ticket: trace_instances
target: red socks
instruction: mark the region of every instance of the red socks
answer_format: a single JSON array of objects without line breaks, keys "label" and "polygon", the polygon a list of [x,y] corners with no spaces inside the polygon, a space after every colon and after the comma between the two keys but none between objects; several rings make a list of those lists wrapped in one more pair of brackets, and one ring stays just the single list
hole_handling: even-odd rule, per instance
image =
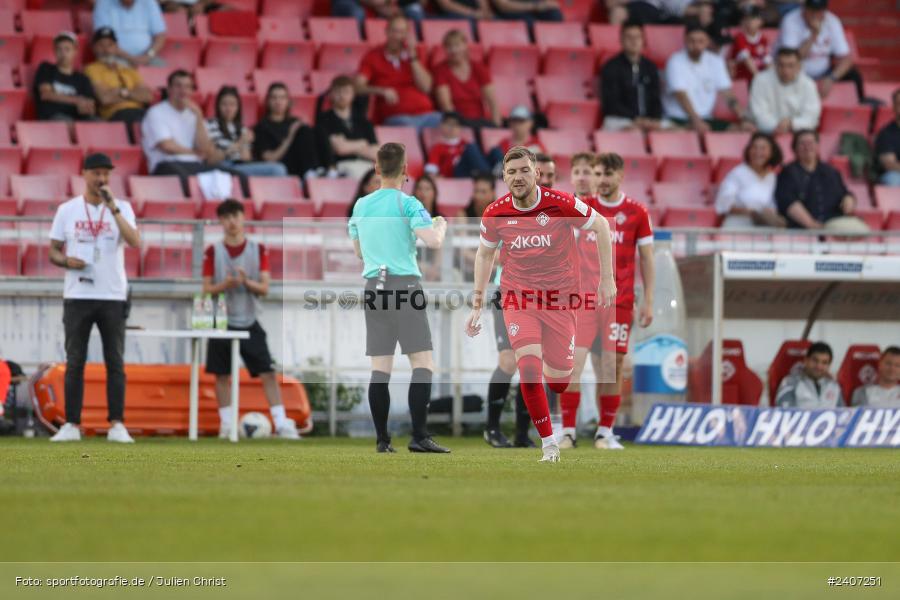
[{"label": "red socks", "polygon": [[580,390],[573,392],[563,392],[560,396],[560,404],[562,415],[562,425],[566,428],[576,428],[577,413],[580,402]]},{"label": "red socks", "polygon": [[517,360],[520,377],[520,384],[524,402],[540,437],[545,438],[553,434],[549,411],[549,407],[542,380],[542,360],[536,356],[530,355]]},{"label": "red socks", "polygon": [[600,426],[605,427],[612,428],[615,421],[618,409],[621,403],[621,395],[604,395],[599,397],[600,411],[600,417],[599,422]]}]

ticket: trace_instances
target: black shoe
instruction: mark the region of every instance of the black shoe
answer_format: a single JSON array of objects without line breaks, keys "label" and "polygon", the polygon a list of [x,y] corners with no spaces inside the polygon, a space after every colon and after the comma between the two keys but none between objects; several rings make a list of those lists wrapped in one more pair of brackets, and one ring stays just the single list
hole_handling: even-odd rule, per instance
[{"label": "black shoe", "polygon": [[498,429],[489,429],[484,431],[483,438],[492,448],[510,448],[513,446],[503,433]]},{"label": "black shoe", "polygon": [[376,446],[376,453],[395,453],[396,451],[391,444],[390,440],[378,440]]},{"label": "black shoe", "polygon": [[522,437],[516,436],[513,446],[517,448],[535,448],[537,447],[534,441],[530,438],[526,436]]},{"label": "black shoe", "polygon": [[410,452],[429,453],[450,453],[450,449],[444,447],[437,444],[430,436],[419,440],[413,439],[409,443],[408,448]]}]

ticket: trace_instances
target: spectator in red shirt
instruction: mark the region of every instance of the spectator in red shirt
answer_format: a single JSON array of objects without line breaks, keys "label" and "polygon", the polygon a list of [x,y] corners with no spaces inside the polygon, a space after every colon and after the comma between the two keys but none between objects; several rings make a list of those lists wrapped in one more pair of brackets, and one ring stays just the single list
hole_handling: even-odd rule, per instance
[{"label": "spectator in red shirt", "polygon": [[453,111],[458,112],[469,126],[502,126],[502,120],[496,100],[490,74],[482,64],[470,61],[467,39],[464,33],[455,29],[448,32],[443,39],[443,45],[447,58],[434,69],[435,98],[439,109],[446,112]]},{"label": "spectator in red shirt", "polygon": [[742,16],[740,30],[735,36],[729,55],[729,63],[734,79],[742,79],[751,80],[758,73],[771,65],[772,59],[768,42],[762,34],[762,28],[764,23],[762,11],[757,5],[747,5],[742,8]]},{"label": "spectator in red shirt", "polygon": [[515,146],[525,146],[535,153],[541,153],[546,151],[533,133],[534,123],[531,111],[522,104],[513,108],[507,121],[510,136],[501,140],[499,144],[488,152],[488,162],[493,165],[496,171],[498,165],[502,164],[503,157],[509,149]]},{"label": "spectator in red shirt", "polygon": [[404,16],[394,16],[387,22],[386,31],[387,40],[385,44],[374,48],[366,54],[361,63],[359,72],[356,77],[358,93],[375,96],[375,122],[388,125],[411,126],[420,129],[439,125],[440,113],[436,112],[430,96],[433,80],[415,46],[415,39],[410,34],[409,23]]},{"label": "spectator in red shirt", "polygon": [[439,128],[440,140],[431,147],[425,169],[427,173],[444,177],[470,177],[477,173],[482,173],[489,170],[489,165],[476,144],[468,143],[461,139],[461,132],[462,120],[459,114],[454,112],[448,112],[443,115]]}]

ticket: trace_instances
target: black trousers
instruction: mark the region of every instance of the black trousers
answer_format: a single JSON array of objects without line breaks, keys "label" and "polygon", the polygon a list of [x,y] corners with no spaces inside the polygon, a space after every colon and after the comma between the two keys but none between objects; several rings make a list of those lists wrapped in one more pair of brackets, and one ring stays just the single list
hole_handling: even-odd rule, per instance
[{"label": "black trousers", "polygon": [[65,399],[66,421],[80,425],[84,391],[84,370],[91,331],[95,323],[100,332],[107,375],[108,421],[123,421],[126,377],[124,367],[124,346],[126,315],[126,301],[67,299],[64,303],[63,318],[67,364],[65,376]]}]

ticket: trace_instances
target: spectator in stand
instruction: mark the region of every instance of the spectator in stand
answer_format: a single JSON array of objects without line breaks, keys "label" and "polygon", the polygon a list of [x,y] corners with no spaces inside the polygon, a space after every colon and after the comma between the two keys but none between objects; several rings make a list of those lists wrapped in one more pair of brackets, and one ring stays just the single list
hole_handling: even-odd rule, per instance
[{"label": "spectator in stand", "polygon": [[835,81],[854,81],[860,101],[864,100],[864,92],[862,76],[854,66],[853,61],[842,23],[838,17],[827,10],[829,0],[806,0],[802,10],[795,10],[785,15],[781,23],[778,47],[797,48],[803,63],[804,72],[819,83],[819,88],[822,98],[827,97]]},{"label": "spectator in stand", "polygon": [[817,129],[821,111],[821,101],[814,81],[802,71],[798,50],[787,48],[780,48],[776,53],[775,68],[763,71],[754,78],[750,90],[749,108],[756,127],[761,131],[774,134],[781,134],[804,129]]},{"label": "spectator in stand", "polygon": [[185,70],[175,70],[167,79],[168,98],[149,109],[142,123],[142,146],[147,159],[149,172],[154,175],[176,175],[180,177],[186,195],[188,195],[188,176],[212,169],[205,161],[211,156],[212,146],[205,126],[202,109],[190,99],[194,89],[192,76]]},{"label": "spectator in stand", "polygon": [[143,119],[147,108],[153,100],[153,92],[144,82],[139,72],[118,56],[118,47],[115,33],[109,26],[95,30],[92,42],[95,61],[86,67],[85,73],[91,80],[99,106],[99,114],[102,119],[110,121],[124,121],[130,125]]},{"label": "spectator in stand", "polygon": [[448,18],[464,18],[469,20],[473,25],[480,20],[490,20],[494,18],[494,14],[490,4],[489,0],[435,0],[435,4],[441,16]]},{"label": "spectator in stand", "polygon": [[434,81],[436,102],[439,109],[445,112],[458,112],[463,118],[466,125],[475,127],[486,126],[502,126],[502,119],[495,96],[490,74],[481,63],[475,63],[470,60],[467,38],[461,31],[453,29],[444,36],[443,45],[447,58],[434,69]]},{"label": "spectator in stand", "polygon": [[425,170],[428,174],[446,177],[470,177],[474,174],[489,171],[489,166],[476,143],[466,143],[461,137],[461,128],[462,120],[459,114],[452,112],[448,112],[443,115],[438,131],[441,138],[430,149]]},{"label": "spectator in stand", "polygon": [[880,180],[881,184],[891,186],[900,186],[900,87],[892,94],[894,120],[883,128],[878,134],[875,141],[875,152],[881,172]]},{"label": "spectator in stand", "polygon": [[900,346],[890,346],[882,353],[878,365],[878,373],[877,380],[873,383],[858,388],[853,392],[851,406],[885,408],[900,408]]},{"label": "spectator in stand", "polygon": [[160,4],[163,11],[167,13],[183,12],[190,17],[202,15],[213,11],[222,9],[229,2],[220,2],[217,0],[160,0]]},{"label": "spectator in stand", "polygon": [[253,176],[287,176],[288,172],[284,164],[280,162],[253,161],[252,146],[254,137],[251,129],[243,125],[242,103],[237,88],[232,86],[223,86],[217,94],[215,116],[206,121],[206,128],[213,147],[209,159],[217,168],[236,172],[246,177]]},{"label": "spectator in stand", "polygon": [[655,130],[662,126],[661,86],[659,72],[655,64],[643,55],[644,38],[642,25],[635,21],[628,21],[621,26],[620,37],[622,51],[607,62],[603,67],[601,74],[601,92],[604,117],[603,130],[613,131],[630,129]]},{"label": "spectator in stand", "polygon": [[289,174],[303,178],[318,175],[322,166],[318,154],[314,130],[299,119],[291,115],[291,101],[287,86],[280,82],[273,82],[268,88],[265,100],[265,116],[254,126],[253,156],[256,161],[279,162],[284,164]]},{"label": "spectator in stand", "polygon": [[724,60],[718,55],[708,50],[710,39],[708,33],[695,22],[685,28],[685,48],[673,54],[667,61],[666,70],[667,93],[662,100],[666,116],[677,124],[683,125],[702,133],[712,130],[724,130],[732,127],[728,122],[714,119],[713,114],[718,94],[723,94],[729,107],[741,121],[741,128],[748,129],[753,128],[746,120],[745,112],[738,102],[731,88],[731,81]]},{"label": "spectator in stand", "polygon": [[787,222],[778,212],[774,197],[776,182],[775,170],[779,167],[782,161],[782,154],[778,145],[770,135],[755,132],[744,151],[743,162],[728,173],[719,188],[716,199],[716,212],[724,217],[721,227],[727,229],[741,229],[755,226],[784,227]]},{"label": "spectator in stand", "polygon": [[833,358],[832,348],[824,342],[816,342],[809,347],[802,363],[802,368],[788,375],[781,381],[776,394],[774,405],[781,408],[823,409],[844,406],[840,385],[831,376],[829,371]]},{"label": "spectator in stand", "polygon": [[367,15],[367,9],[372,11],[377,18],[390,19],[398,16],[402,16],[413,21],[418,25],[424,17],[424,8],[419,0],[334,0],[331,4],[332,16],[351,17],[357,19],[361,32]]},{"label": "spectator in stand", "polygon": [[556,164],[552,157],[542,152],[536,153],[536,165],[540,173],[538,181],[538,185],[542,187],[555,188],[557,180],[556,173]]},{"label": "spectator in stand", "polygon": [[492,0],[493,8],[497,18],[503,20],[523,20],[531,27],[535,21],[559,22],[564,19],[557,0]]},{"label": "spectator in stand", "polygon": [[349,206],[347,214],[348,218],[352,216],[353,210],[357,200],[362,197],[366,196],[380,189],[381,183],[380,176],[373,167],[360,178],[358,186]]},{"label": "spectator in stand", "polygon": [[618,25],[628,21],[634,21],[642,25],[653,24],[671,24],[680,23],[689,18],[695,18],[699,16],[701,3],[694,0],[605,0],[610,23]]},{"label": "spectator in stand", "polygon": [[96,0],[93,12],[93,26],[95,31],[107,26],[115,32],[118,42],[118,57],[128,62],[134,67],[147,65],[164,66],[164,62],[158,55],[165,43],[166,26],[157,0]]},{"label": "spectator in stand", "polygon": [[388,125],[413,126],[418,130],[439,125],[441,113],[435,112],[430,95],[433,83],[432,76],[424,65],[424,58],[417,51],[414,37],[409,35],[409,22],[404,16],[395,16],[388,21],[386,27],[387,40],[385,44],[374,48],[367,53],[362,60],[356,82],[358,92],[375,97],[375,122]]},{"label": "spectator in stand", "polygon": [[[478,225],[485,210],[495,199],[495,180],[491,174],[481,173],[473,177],[473,183],[472,196],[467,206],[459,211],[457,216],[464,223]],[[477,250],[473,248],[464,248],[462,252],[462,261],[461,268],[463,275],[463,280],[474,275],[474,267]]]},{"label": "spectator in stand", "polygon": [[[821,161],[819,155],[818,134],[812,130],[801,130],[794,134],[792,148],[797,160],[784,167],[777,177],[775,196],[779,211],[787,220],[788,228],[827,229],[838,231],[865,231],[865,225],[856,218],[854,223],[841,217],[853,215],[856,205],[856,199],[848,190],[840,173],[833,167]],[[828,222],[839,219],[833,223]]]},{"label": "spectator in stand", "polygon": [[488,161],[496,169],[502,162],[503,157],[508,150],[514,146],[525,146],[535,153],[545,151],[534,133],[534,123],[531,111],[523,105],[518,105],[512,109],[507,121],[510,136],[501,140],[499,144],[488,152]]},{"label": "spectator in stand", "polygon": [[762,35],[763,19],[762,9],[753,5],[746,5],[742,11],[742,15],[740,29],[734,38],[729,54],[729,65],[735,79],[742,79],[751,80],[759,73],[767,69],[771,65],[772,59],[767,39]]},{"label": "spectator in stand", "polygon": [[87,120],[95,120],[96,104],[93,87],[89,78],[75,69],[76,56],[78,49],[75,34],[64,32],[54,37],[55,64],[42,61],[35,75],[33,92],[36,101],[37,119],[42,120],[60,120],[64,121]]},{"label": "spectator in stand", "polygon": [[[428,174],[424,174],[416,180],[413,190],[412,196],[418,199],[431,217],[440,216],[440,211],[438,205],[438,191],[436,183],[432,176]],[[424,279],[432,281],[439,280],[441,267],[439,250],[425,247],[419,258],[418,263]]]},{"label": "spectator in stand", "polygon": [[315,129],[319,147],[319,155],[330,169],[335,170],[345,176],[358,179],[373,168],[378,148],[374,127],[365,114],[353,110],[355,91],[354,82],[350,77],[343,75],[333,78],[329,92],[331,104],[330,109],[318,115]]}]

